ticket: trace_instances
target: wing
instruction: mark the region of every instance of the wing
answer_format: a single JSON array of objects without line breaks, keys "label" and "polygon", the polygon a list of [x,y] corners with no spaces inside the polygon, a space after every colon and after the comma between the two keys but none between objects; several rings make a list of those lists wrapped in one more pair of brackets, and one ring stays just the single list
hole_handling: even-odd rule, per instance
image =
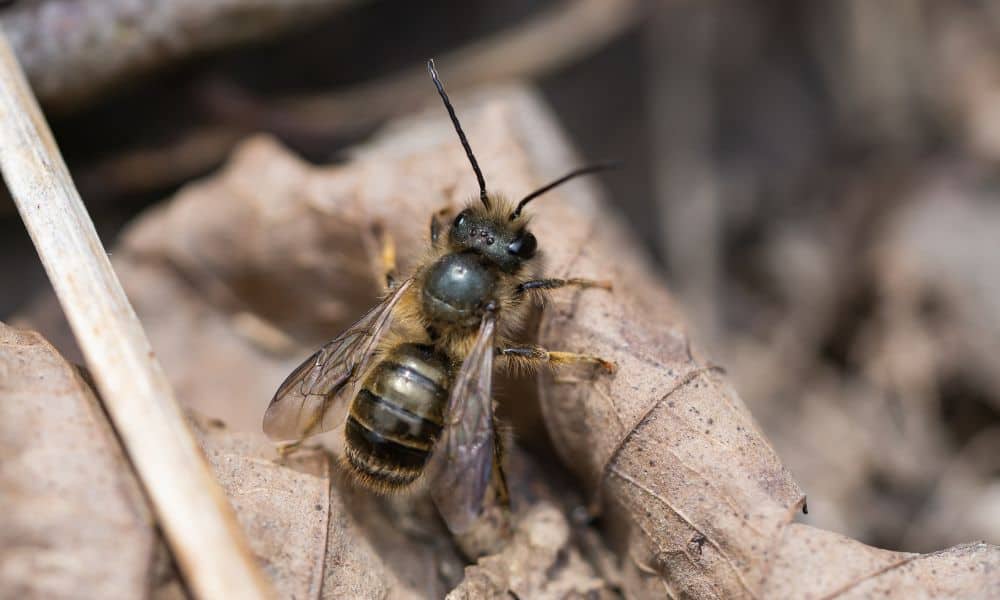
[{"label": "wing", "polygon": [[393,311],[413,280],[405,280],[393,292],[340,335],[325,345],[293,371],[280,386],[266,410],[263,420],[263,432],[273,440],[297,440],[335,428],[341,424],[345,416],[353,380],[365,372],[381,336],[388,331]]},{"label": "wing", "polygon": [[468,530],[480,514],[485,493],[491,477],[494,446],[493,404],[491,395],[494,349],[495,317],[489,313],[482,321],[476,342],[470,354],[465,359],[452,387],[447,408],[445,426],[428,462],[426,472],[431,484],[431,493],[450,530],[456,534]]}]

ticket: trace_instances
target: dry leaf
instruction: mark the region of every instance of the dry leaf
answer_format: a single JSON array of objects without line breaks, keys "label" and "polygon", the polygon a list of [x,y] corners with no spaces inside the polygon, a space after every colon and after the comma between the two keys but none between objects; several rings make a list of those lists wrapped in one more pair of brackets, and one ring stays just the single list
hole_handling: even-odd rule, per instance
[{"label": "dry leaf", "polygon": [[[164,552],[142,492],[88,383],[39,334],[0,325],[0,457],[0,498],[7,514],[0,532],[0,581],[5,592],[19,598],[135,597],[182,598],[187,596]],[[451,548],[415,543],[394,526],[394,516],[347,490],[331,489],[329,455],[322,451],[302,452],[286,464],[277,463],[273,445],[260,434],[228,432],[218,419],[193,418],[206,454],[260,560],[282,598],[390,597],[395,598],[441,597],[447,592],[446,579],[439,575],[439,566],[450,561],[451,572],[458,573],[461,565]]]},{"label": "dry leaf", "polygon": [[274,446],[262,434],[230,432],[219,420],[198,419],[203,447],[231,502],[256,554],[260,557],[281,598],[321,598],[368,597],[413,598],[439,597],[447,591],[438,575],[438,561],[458,560],[444,552],[435,557],[433,545],[415,543],[393,524],[393,515],[347,488],[331,487],[331,460],[327,453],[317,449],[303,451],[284,461],[278,461]]},{"label": "dry leaf", "polygon": [[[985,544],[960,546],[935,555],[910,555],[871,548],[844,537],[792,522],[806,500],[722,372],[693,349],[682,316],[624,225],[600,202],[593,186],[575,181],[535,203],[533,228],[545,253],[547,275],[612,279],[616,292],[557,290],[543,312],[538,339],[553,349],[592,352],[617,361],[620,370],[612,379],[571,372],[542,378],[539,387],[546,424],[560,457],[581,480],[595,510],[602,509],[605,538],[619,553],[627,597],[804,597],[863,596],[883,586],[896,596],[989,594],[997,589],[1000,550]],[[431,212],[463,203],[475,188],[472,174],[444,114],[398,122],[345,166],[314,168],[294,158],[265,137],[246,143],[220,175],[186,188],[171,203],[147,215],[130,229],[114,260],[181,400],[242,430],[258,432],[260,415],[280,380],[296,363],[374,300],[376,280],[367,242],[371,225],[381,223],[396,237],[402,258],[411,258],[425,245]],[[459,110],[491,189],[519,195],[578,164],[548,113],[532,95],[509,89],[490,91],[477,101],[459,100]],[[334,483],[323,592],[389,596],[426,593],[433,560],[427,563],[428,540],[410,557],[398,555],[412,535],[402,535],[376,513],[354,514],[356,504],[373,504]],[[531,539],[532,532],[549,530],[544,544],[533,549],[520,543],[471,567],[456,594],[498,593],[529,580],[531,592],[558,589],[557,572],[551,581],[515,576],[525,556],[559,547],[563,529],[537,501],[521,512],[528,531],[513,539]],[[506,402],[531,402],[529,396],[513,395]],[[403,566],[387,570],[375,557]],[[388,510],[403,523],[406,511]],[[423,583],[403,574],[424,573]],[[380,587],[390,571],[398,578]]]},{"label": "dry leaf", "polygon": [[4,512],[0,526],[0,585],[6,598],[76,598],[84,589],[91,598],[135,598],[145,596],[152,580],[154,547],[157,541],[150,509],[97,400],[78,370],[66,362],[38,333],[15,329],[0,323],[0,504]]}]

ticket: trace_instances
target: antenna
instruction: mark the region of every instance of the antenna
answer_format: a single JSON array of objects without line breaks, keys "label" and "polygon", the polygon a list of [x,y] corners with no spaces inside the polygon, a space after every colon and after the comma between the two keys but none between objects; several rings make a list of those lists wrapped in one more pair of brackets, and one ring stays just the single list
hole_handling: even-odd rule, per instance
[{"label": "antenna", "polygon": [[490,209],[490,202],[487,193],[485,180],[468,141],[447,95],[439,78],[434,64],[434,60],[430,59],[426,65],[436,88],[444,104],[458,136],[471,164],[477,178],[480,190],[480,199],[486,208]]},{"label": "antenna", "polygon": [[512,221],[519,217],[523,207],[532,200],[558,186],[576,177],[587,174],[613,169],[619,167],[621,162],[615,161],[608,162],[596,163],[578,168],[531,193],[521,200],[509,218]]}]

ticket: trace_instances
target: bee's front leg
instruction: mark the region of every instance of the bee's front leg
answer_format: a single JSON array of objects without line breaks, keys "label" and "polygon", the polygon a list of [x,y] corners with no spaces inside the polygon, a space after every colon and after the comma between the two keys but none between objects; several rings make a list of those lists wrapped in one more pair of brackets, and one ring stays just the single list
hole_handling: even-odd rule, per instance
[{"label": "bee's front leg", "polygon": [[432,214],[429,228],[430,232],[430,240],[432,244],[436,244],[445,226],[442,221],[447,215],[451,211],[451,207],[445,207]]},{"label": "bee's front leg", "polygon": [[530,366],[541,364],[548,364],[554,366],[568,365],[584,363],[598,367],[612,375],[618,367],[615,363],[596,356],[560,351],[551,351],[539,346],[532,345],[530,346],[519,346],[501,347],[497,349],[497,354]]},{"label": "bee's front leg", "polygon": [[548,290],[571,286],[578,287],[583,289],[590,288],[596,288],[603,289],[608,291],[612,291],[612,282],[605,280],[597,280],[582,278],[570,278],[566,279],[552,278],[542,279],[526,281],[518,285],[517,290],[518,295],[531,290]]},{"label": "bee's front leg", "polygon": [[373,248],[372,242],[367,240],[371,253],[377,252],[378,272],[388,291],[395,289],[397,283],[397,271],[396,248],[394,237],[381,223],[375,223],[371,229],[371,237],[365,238],[377,243],[378,249]]}]

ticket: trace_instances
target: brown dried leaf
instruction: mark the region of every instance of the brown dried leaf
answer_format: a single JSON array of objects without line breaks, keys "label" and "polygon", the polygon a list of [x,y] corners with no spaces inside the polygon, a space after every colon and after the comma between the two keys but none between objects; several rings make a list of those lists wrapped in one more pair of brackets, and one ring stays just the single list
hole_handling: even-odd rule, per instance
[{"label": "brown dried leaf", "polygon": [[[941,555],[915,556],[873,549],[850,539],[792,523],[805,498],[721,372],[693,350],[680,313],[625,227],[600,203],[593,187],[576,181],[535,204],[533,228],[546,254],[546,274],[612,279],[616,293],[557,291],[543,314],[539,341],[555,349],[596,353],[619,362],[613,379],[568,372],[541,379],[543,413],[556,448],[606,517],[605,537],[617,547],[624,569],[622,584],[628,597],[818,597],[855,594],[888,581],[898,598],[917,587],[929,595],[994,585],[998,549],[986,544],[955,548]],[[373,301],[376,280],[367,258],[366,233],[378,221],[395,236],[403,259],[420,255],[432,211],[465,202],[475,182],[444,115],[398,123],[343,167],[313,168],[295,159],[264,137],[245,144],[222,174],[184,190],[173,202],[133,226],[115,257],[122,278],[181,397],[186,403],[233,423],[234,428],[257,431],[264,406],[284,375],[316,345]],[[324,590],[355,595],[424,593],[428,588],[401,573],[431,572],[433,545],[427,542],[414,554],[393,523],[405,523],[407,511],[368,512],[371,500],[334,485]],[[577,164],[551,117],[532,95],[516,90],[491,90],[481,102],[459,101],[460,113],[491,187],[520,194]],[[528,548],[514,546],[468,570],[464,592],[504,593]],[[380,588],[383,575],[395,572],[403,587]],[[948,572],[935,566],[944,556],[955,560]],[[542,590],[555,582],[540,581],[529,589]],[[395,566],[386,570],[376,556]],[[965,568],[964,578],[948,578]]]},{"label": "brown dried leaf", "polygon": [[37,333],[15,329],[0,323],[0,506],[4,507],[0,535],[0,588],[4,597],[31,598],[76,598],[84,589],[91,598],[135,598],[145,596],[153,574],[152,566],[157,539],[147,502],[89,385],[77,369],[69,364]]},{"label": "brown dried leaf", "polygon": [[366,500],[350,489],[331,487],[331,463],[329,454],[318,449],[306,450],[279,462],[274,447],[262,434],[230,432],[218,419],[199,419],[198,430],[207,455],[231,502],[255,552],[261,559],[281,598],[317,598],[372,597],[405,598],[439,597],[446,591],[437,575],[437,564],[433,546],[416,544],[395,526],[392,518],[378,505]]},{"label": "brown dried leaf", "polygon": [[219,421],[201,420],[197,428],[202,446],[235,511],[255,553],[261,560],[280,597],[287,598],[319,598],[321,591],[330,501],[329,495],[328,458],[323,452],[302,453],[291,468],[274,462],[274,448],[258,435],[229,433]]},{"label": "brown dried leaf", "polygon": [[[162,551],[153,519],[132,471],[88,383],[39,334],[0,325],[0,457],[0,498],[7,514],[0,532],[0,581],[5,592],[17,597],[71,598],[81,596],[108,598],[183,598],[187,595]],[[331,490],[329,455],[319,451],[303,452],[284,464],[277,462],[273,446],[262,434],[228,432],[218,419],[193,419],[205,452],[260,560],[282,598],[386,597],[391,598],[442,597],[447,590],[437,572],[440,564],[450,560],[457,573],[457,560],[447,547],[415,543],[395,527],[393,516],[350,491]]]},{"label": "brown dried leaf", "polygon": [[1000,591],[1000,555],[996,547],[982,542],[965,544],[930,554],[900,553],[871,547],[841,535],[793,523],[786,531],[773,562],[773,573],[762,590],[761,597],[790,598],[794,597],[809,598],[995,598]]}]

